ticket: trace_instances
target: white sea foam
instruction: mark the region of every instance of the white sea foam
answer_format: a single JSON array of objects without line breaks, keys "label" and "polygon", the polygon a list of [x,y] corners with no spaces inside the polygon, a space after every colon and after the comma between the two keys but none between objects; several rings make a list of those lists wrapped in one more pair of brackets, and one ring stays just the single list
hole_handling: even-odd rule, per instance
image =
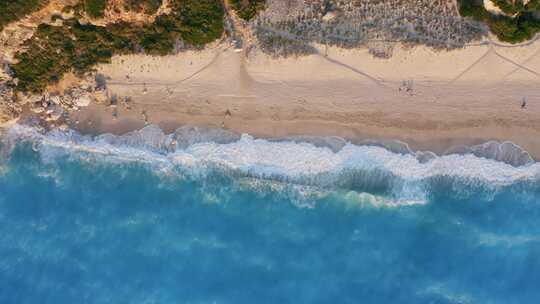
[{"label": "white sea foam", "polygon": [[344,178],[363,179],[362,184],[392,181],[390,188],[405,202],[423,201],[425,196],[425,182],[433,178],[442,178],[458,180],[465,183],[486,185],[494,189],[520,182],[536,182],[540,175],[540,163],[535,163],[519,166],[513,166],[503,162],[476,156],[472,153],[444,155],[419,160],[415,154],[394,153],[382,147],[369,145],[356,145],[346,142],[339,150],[304,142],[292,141],[272,141],[254,138],[248,135],[238,137],[226,131],[209,131],[205,129],[185,128],[172,134],[166,135],[158,128],[153,126],[123,136],[103,135],[96,137],[82,136],[73,131],[53,131],[42,134],[32,127],[17,125],[9,129],[7,137],[17,141],[24,138],[39,143],[36,147],[44,159],[53,159],[61,153],[93,158],[101,157],[110,161],[137,161],[151,163],[162,168],[170,167],[179,168],[195,174],[218,168],[243,176],[327,187],[342,184]]},{"label": "white sea foam", "polygon": [[472,154],[460,155],[456,154],[437,157],[425,163],[421,163],[411,154],[397,154],[380,147],[346,144],[339,152],[334,152],[328,148],[317,147],[306,143],[280,142],[271,142],[261,139],[255,139],[248,135],[243,135],[239,141],[227,144],[205,143],[195,144],[183,150],[176,151],[168,157],[175,163],[184,166],[197,166],[203,163],[217,164],[229,168],[262,176],[285,176],[293,179],[330,173],[339,173],[347,170],[382,171],[406,180],[414,181],[421,180],[436,176],[450,176],[480,180],[499,185],[506,185],[517,181],[536,178],[540,172],[540,165],[536,163],[519,167],[515,167],[505,163],[478,157]]},{"label": "white sea foam", "polygon": [[350,191],[342,195],[340,200],[337,201],[343,201],[347,207],[352,208],[362,208],[367,206],[382,207],[398,207],[403,206],[422,205],[427,203],[427,199],[422,199],[418,197],[414,199],[400,198],[394,199],[379,195],[375,195],[370,193],[362,192]]}]

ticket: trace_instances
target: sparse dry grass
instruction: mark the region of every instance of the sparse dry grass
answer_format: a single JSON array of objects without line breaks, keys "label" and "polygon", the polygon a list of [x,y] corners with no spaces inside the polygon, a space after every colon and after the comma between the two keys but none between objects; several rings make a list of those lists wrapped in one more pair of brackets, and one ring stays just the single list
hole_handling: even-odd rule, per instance
[{"label": "sparse dry grass", "polygon": [[[479,38],[486,33],[486,28],[474,20],[466,20],[459,16],[457,8],[453,1],[445,0],[354,0],[348,1],[314,0],[307,1],[295,0],[268,0],[267,7],[256,20],[253,27],[261,43],[262,49],[268,51],[277,49],[266,42],[274,43],[277,39],[269,39],[271,35],[302,42],[306,44],[315,43],[338,46],[347,48],[364,47],[370,47],[374,42],[387,43],[389,47],[380,48],[391,52],[393,44],[398,42],[408,44],[425,44],[437,49],[450,49],[463,47],[467,43]],[[371,52],[379,56],[386,57],[390,55],[378,50]],[[286,50],[283,54],[291,52]],[[290,46],[296,48],[296,44]]]}]

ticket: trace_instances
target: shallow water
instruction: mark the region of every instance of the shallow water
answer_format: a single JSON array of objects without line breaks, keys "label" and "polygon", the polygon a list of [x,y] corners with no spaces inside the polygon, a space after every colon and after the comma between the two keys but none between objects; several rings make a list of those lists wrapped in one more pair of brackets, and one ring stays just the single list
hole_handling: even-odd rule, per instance
[{"label": "shallow water", "polygon": [[472,155],[449,155],[421,162],[411,155],[394,153],[379,147],[346,145],[338,151],[306,143],[272,142],[222,134],[205,135],[184,145],[187,137],[176,137],[173,149],[169,138],[156,133],[149,137],[83,137],[73,132],[54,132],[43,135],[32,129],[20,127],[4,135],[0,168],[0,303],[402,303],[539,303],[540,296],[540,165],[533,163],[518,167]]}]

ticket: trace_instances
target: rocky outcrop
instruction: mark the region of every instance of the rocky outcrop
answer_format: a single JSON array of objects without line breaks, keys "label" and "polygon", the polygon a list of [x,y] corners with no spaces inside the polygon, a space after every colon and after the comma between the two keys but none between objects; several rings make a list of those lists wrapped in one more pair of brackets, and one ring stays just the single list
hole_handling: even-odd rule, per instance
[{"label": "rocky outcrop", "polygon": [[4,69],[0,69],[0,125],[16,118],[19,116],[20,110],[19,106],[14,102],[14,95],[12,87],[14,83],[8,73],[9,71],[6,65],[3,65]]}]

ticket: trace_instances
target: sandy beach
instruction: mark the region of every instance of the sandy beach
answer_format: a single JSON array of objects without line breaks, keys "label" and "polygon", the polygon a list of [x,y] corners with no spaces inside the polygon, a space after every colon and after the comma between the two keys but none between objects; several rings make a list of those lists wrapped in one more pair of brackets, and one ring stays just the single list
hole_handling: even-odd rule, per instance
[{"label": "sandy beach", "polygon": [[352,141],[364,139],[394,139],[406,142],[414,149],[429,150],[439,153],[457,145],[471,145],[491,140],[512,141],[530,152],[536,159],[540,157],[540,44],[539,39],[522,45],[512,46],[484,41],[456,50],[436,50],[423,46],[397,46],[389,59],[375,58],[363,49],[350,50],[320,46],[318,54],[303,57],[273,58],[257,51],[249,54],[235,50],[229,45],[215,44],[202,51],[191,51],[172,56],[158,57],[135,55],[114,57],[111,64],[100,65],[97,70],[107,78],[107,93],[118,96],[117,105],[93,104],[71,114],[73,127],[86,133],[122,133],[142,127],[146,124],[157,124],[168,132],[185,124],[224,128],[261,137],[285,137],[291,135],[339,136]]}]

